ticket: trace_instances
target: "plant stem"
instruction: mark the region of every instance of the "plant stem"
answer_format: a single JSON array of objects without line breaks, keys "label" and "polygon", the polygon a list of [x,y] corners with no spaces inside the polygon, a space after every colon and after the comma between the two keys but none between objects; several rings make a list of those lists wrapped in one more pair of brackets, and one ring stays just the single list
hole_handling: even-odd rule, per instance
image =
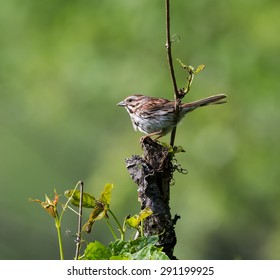
[{"label": "plant stem", "polygon": [[110,231],[111,231],[112,234],[116,241],[118,239],[110,223],[108,218],[105,216],[105,220],[108,226]]},{"label": "plant stem", "polygon": [[[173,63],[171,45],[170,26],[170,1],[166,0],[166,48],[168,61],[171,78],[173,86],[174,94],[174,103],[175,117],[178,118],[179,114],[179,103],[180,97],[178,89],[174,70]],[[174,145],[176,132],[176,126],[175,126],[172,131],[171,135],[170,144],[173,148]]]},{"label": "plant stem", "polygon": [[118,220],[114,214],[109,208],[108,211],[112,216],[116,222],[120,231],[121,235],[121,240],[124,240],[124,233],[125,235],[123,228],[120,224]]},{"label": "plant stem", "polygon": [[144,225],[143,221],[141,221],[140,226],[140,236],[143,237],[144,235],[143,227]]},{"label": "plant stem", "polygon": [[78,226],[76,244],[76,248],[75,259],[78,260],[81,244],[81,240],[82,222],[82,211],[83,193],[83,182],[81,181],[79,182],[80,188],[80,194],[79,209],[78,222]]},{"label": "plant stem", "polygon": [[62,243],[61,232],[61,225],[60,220],[58,216],[58,212],[55,219],[55,225],[57,230],[58,240],[59,246],[60,256],[60,260],[64,260],[64,256]]},{"label": "plant stem", "polygon": [[[63,215],[65,212],[71,199],[71,197],[69,197],[68,201],[66,203],[62,208],[62,212],[61,212],[60,216],[59,216],[56,210],[55,225],[57,229],[58,238],[60,254],[60,259],[63,260],[64,258],[63,248],[62,244],[61,231],[61,223]],[[82,182],[79,181],[76,185],[74,190],[76,190],[79,185],[81,185]]]},{"label": "plant stem", "polygon": [[166,45],[167,55],[170,72],[171,77],[173,86],[174,94],[174,99],[176,100],[178,97],[179,96],[178,91],[173,64],[172,54],[171,45],[170,26],[170,1],[168,0],[166,0]]}]

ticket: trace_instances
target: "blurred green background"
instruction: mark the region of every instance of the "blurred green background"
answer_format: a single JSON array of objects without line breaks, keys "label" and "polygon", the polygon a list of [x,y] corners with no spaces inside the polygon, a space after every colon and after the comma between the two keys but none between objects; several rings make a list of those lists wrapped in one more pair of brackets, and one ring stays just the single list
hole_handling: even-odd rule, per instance
[{"label": "blurred green background", "polygon": [[[0,174],[1,204],[0,259],[59,259],[57,240],[53,219],[36,204],[28,201],[29,197],[44,200],[44,194],[51,196],[55,187],[59,195],[82,179],[85,184],[85,191],[98,195],[108,181],[114,184],[111,208],[120,219],[139,211],[136,187],[126,170],[124,160],[134,154],[141,154],[139,142],[141,134],[134,132],[128,115],[123,108],[116,107],[116,103],[133,93],[169,98],[173,96],[165,49],[165,28],[164,1],[96,0],[66,1],[0,0]],[[196,66],[204,63],[207,67],[196,77],[191,91],[184,101],[189,101],[223,92],[228,95],[228,104],[200,109],[190,115],[178,126],[176,144],[184,147],[187,152],[177,155],[178,162],[189,171],[187,175],[175,174],[176,183],[171,190],[171,207],[173,215],[177,213],[181,218],[176,225],[177,243],[174,254],[180,259],[280,259],[280,174],[279,161],[280,149],[279,114],[280,92],[279,80],[280,60],[280,2],[276,0],[211,0],[191,1],[172,1],[171,27],[176,39],[173,48],[174,59],[179,58],[186,64]],[[75,250],[74,236],[76,231],[77,216],[68,210],[64,216],[62,228],[66,259],[73,259]],[[99,221],[87,239],[107,243],[113,240],[104,222]],[[179,87],[186,85],[185,75],[178,63],[174,62]],[[168,143],[170,135],[162,139]],[[90,214],[85,210],[85,218]]]}]

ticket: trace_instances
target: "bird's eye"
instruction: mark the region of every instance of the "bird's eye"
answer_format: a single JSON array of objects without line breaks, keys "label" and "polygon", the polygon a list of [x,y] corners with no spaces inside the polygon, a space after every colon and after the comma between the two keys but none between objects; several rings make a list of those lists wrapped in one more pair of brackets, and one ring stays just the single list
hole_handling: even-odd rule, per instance
[{"label": "bird's eye", "polygon": [[130,102],[134,100],[132,98],[128,98],[130,99],[127,99],[127,102],[131,103]]}]

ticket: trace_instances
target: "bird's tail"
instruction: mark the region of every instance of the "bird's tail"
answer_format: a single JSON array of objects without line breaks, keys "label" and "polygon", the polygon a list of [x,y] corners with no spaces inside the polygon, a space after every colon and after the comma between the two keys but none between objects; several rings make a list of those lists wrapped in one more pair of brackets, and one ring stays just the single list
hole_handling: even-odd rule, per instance
[{"label": "bird's tail", "polygon": [[217,95],[211,96],[195,101],[187,103],[183,103],[181,106],[182,109],[187,112],[190,111],[191,111],[199,107],[201,107],[213,104],[221,104],[226,103],[226,100],[222,100],[227,97],[225,94],[219,94]]}]

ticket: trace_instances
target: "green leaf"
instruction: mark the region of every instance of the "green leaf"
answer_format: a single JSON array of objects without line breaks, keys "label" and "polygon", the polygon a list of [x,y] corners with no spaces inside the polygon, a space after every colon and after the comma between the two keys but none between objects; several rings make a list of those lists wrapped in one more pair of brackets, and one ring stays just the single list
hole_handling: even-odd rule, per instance
[{"label": "green leaf", "polygon": [[169,259],[167,255],[163,252],[162,253],[162,248],[156,246],[156,244],[158,240],[159,239],[157,235],[153,235],[155,236],[143,237],[139,238],[134,241],[138,241],[134,244],[134,248],[137,251],[133,253],[132,256],[134,260],[167,260]]},{"label": "green leaf", "polygon": [[[80,191],[76,190],[66,190],[64,193],[64,195],[68,198],[70,198],[70,202],[74,205],[79,207],[80,199]],[[91,195],[87,193],[83,193],[83,195],[82,206],[86,208],[94,208],[96,204],[96,199]]]},{"label": "green leaf", "polygon": [[149,216],[153,214],[152,210],[148,207],[146,207],[146,208],[140,211],[139,216],[139,220],[141,221],[148,217]]},{"label": "green leaf", "polygon": [[135,252],[132,256],[134,260],[150,260],[155,258],[158,256],[153,252],[157,252],[158,248],[157,248],[153,245],[149,245],[143,248],[139,251]]},{"label": "green leaf", "polygon": [[96,220],[98,220],[102,219],[105,215],[107,210],[104,204],[98,201],[96,201],[96,205],[89,217],[88,221],[86,223],[83,227],[83,230],[87,232],[88,233],[90,233],[93,225]]},{"label": "green leaf", "polygon": [[147,236],[149,237],[143,236],[138,238],[132,241],[131,242],[131,252],[133,253],[137,251],[139,251],[146,246],[151,245],[156,245],[157,241],[158,243],[159,237],[156,235],[152,235],[154,236]]},{"label": "green leaf", "polygon": [[165,260],[169,259],[167,255],[163,252],[162,253],[162,248],[157,247],[156,244],[159,238],[156,234],[155,236],[143,237],[138,238],[132,241],[116,241],[110,244],[109,247],[111,250],[112,255],[114,256],[118,255],[119,258],[121,256],[125,258],[123,259],[144,260]]},{"label": "green leaf", "polygon": [[109,245],[109,247],[111,250],[112,255],[117,256],[115,255],[120,255],[126,252],[129,252],[130,242],[124,241],[119,239],[112,242]]},{"label": "green leaf", "polygon": [[168,150],[168,152],[172,157],[177,153],[185,152],[184,148],[181,146],[171,146],[171,145],[167,143],[161,142],[161,145],[167,148]]},{"label": "green leaf", "polygon": [[110,205],[111,197],[111,193],[113,186],[113,184],[106,184],[102,193],[101,192],[100,201],[102,202],[106,204],[106,205]]},{"label": "green leaf", "polygon": [[184,148],[181,146],[174,146],[173,151],[175,153],[185,152]]},{"label": "green leaf", "polygon": [[151,246],[153,245],[148,245],[150,246],[145,247],[138,251],[133,254],[132,256],[134,260],[147,260],[151,259]]},{"label": "green leaf", "polygon": [[111,255],[110,249],[101,243],[97,241],[96,241],[89,243],[85,250],[84,255],[82,259],[87,260],[106,260],[110,259]]},{"label": "green leaf", "polygon": [[156,244],[159,238],[156,234],[155,236],[143,237],[137,238],[136,240],[130,241],[117,240],[110,243],[108,247],[102,244],[97,241],[89,244],[86,249],[84,254],[83,259],[90,260],[101,260],[105,259],[116,260],[167,260],[168,258],[166,254],[162,252],[162,248],[157,247]]},{"label": "green leaf", "polygon": [[132,257],[127,256],[123,255],[120,255],[116,256],[112,256],[111,255],[110,260],[132,260]]},{"label": "green leaf", "polygon": [[151,260],[169,260],[169,258],[165,253],[160,250],[154,250],[154,251],[151,256]]},{"label": "green leaf", "polygon": [[141,222],[142,221],[153,213],[151,209],[148,207],[140,211],[140,213],[133,216],[125,220],[125,222],[129,227],[134,228],[138,228],[138,227]]},{"label": "green leaf", "polygon": [[199,73],[201,71],[206,67],[204,66],[206,65],[202,64],[200,65],[199,65],[195,71],[195,74]]},{"label": "green leaf", "polygon": [[131,228],[138,228],[139,224],[139,215],[135,215],[125,220],[126,225],[130,227]]}]

